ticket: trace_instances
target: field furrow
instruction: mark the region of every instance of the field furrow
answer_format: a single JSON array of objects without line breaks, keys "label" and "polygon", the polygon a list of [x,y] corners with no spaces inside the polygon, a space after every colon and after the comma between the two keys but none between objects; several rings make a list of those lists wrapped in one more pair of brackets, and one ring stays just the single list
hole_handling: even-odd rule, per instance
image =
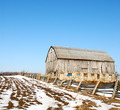
[{"label": "field furrow", "polygon": [[101,100],[96,99],[93,97],[91,97],[76,93],[67,91],[54,86],[55,85],[48,84],[44,82],[40,81],[34,79],[21,76],[17,75],[19,76],[8,76],[6,77],[0,76],[0,110],[16,109],[25,110],[63,110],[63,109],[67,110],[67,109],[71,110],[78,109],[86,107],[85,109],[91,109],[89,110],[96,109],[100,109],[107,108],[104,110],[107,110],[113,108],[117,110],[120,106],[119,100],[114,103],[110,105],[101,101]]}]

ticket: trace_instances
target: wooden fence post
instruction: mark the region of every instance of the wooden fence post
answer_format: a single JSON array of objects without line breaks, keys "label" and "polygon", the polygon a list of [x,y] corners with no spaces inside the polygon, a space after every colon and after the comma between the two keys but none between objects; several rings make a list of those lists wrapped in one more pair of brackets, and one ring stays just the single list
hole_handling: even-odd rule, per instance
[{"label": "wooden fence post", "polygon": [[34,78],[35,80],[36,76],[34,73]]},{"label": "wooden fence post", "polygon": [[77,91],[78,91],[82,83],[82,81],[80,81],[76,90]]},{"label": "wooden fence post", "polygon": [[33,74],[31,74],[31,78],[33,78]]},{"label": "wooden fence post", "polygon": [[35,74],[33,74],[33,80],[35,78]]},{"label": "wooden fence post", "polygon": [[45,82],[46,75],[45,77],[44,75],[43,81]]},{"label": "wooden fence post", "polygon": [[44,81],[44,76],[42,76],[41,79],[41,81]]},{"label": "wooden fence post", "polygon": [[45,76],[42,76],[42,80],[44,83]]},{"label": "wooden fence post", "polygon": [[94,95],[96,91],[98,86],[99,86],[101,79],[99,79],[92,93],[92,95]]},{"label": "wooden fence post", "polygon": [[71,84],[73,79],[72,78],[69,82],[69,83],[67,87],[68,88],[69,88]]},{"label": "wooden fence post", "polygon": [[64,80],[62,80],[59,86],[61,86],[63,83],[64,82],[66,81]]},{"label": "wooden fence post", "polygon": [[38,79],[38,73],[36,76],[36,79]]},{"label": "wooden fence post", "polygon": [[56,77],[53,83],[54,85],[56,82],[58,77]]},{"label": "wooden fence post", "polygon": [[48,83],[50,78],[49,75],[46,82]]},{"label": "wooden fence post", "polygon": [[39,80],[41,80],[41,74],[39,77]]},{"label": "wooden fence post", "polygon": [[32,74],[32,78],[34,78],[34,74]]},{"label": "wooden fence post", "polygon": [[117,75],[115,84],[114,89],[112,96],[112,99],[114,99],[116,95],[118,83],[119,77],[119,75]]},{"label": "wooden fence post", "polygon": [[40,74],[38,74],[37,80],[41,79],[40,78]]}]

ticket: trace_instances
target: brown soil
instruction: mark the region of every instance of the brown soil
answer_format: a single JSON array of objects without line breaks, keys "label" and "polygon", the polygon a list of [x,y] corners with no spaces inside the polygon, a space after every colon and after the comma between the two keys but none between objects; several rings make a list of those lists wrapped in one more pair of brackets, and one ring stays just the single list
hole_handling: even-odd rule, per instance
[{"label": "brown soil", "polygon": [[83,102],[83,104],[79,106],[74,107],[77,109],[75,110],[95,110],[97,109],[92,109],[89,107],[98,107],[95,102],[88,100],[83,100],[82,104]]},{"label": "brown soil", "polygon": [[105,103],[109,104],[113,103],[117,103],[120,104],[120,100],[116,99],[113,99],[106,97],[98,95],[91,95],[86,93],[82,93],[82,94],[87,96],[92,97],[95,99],[103,101]]},{"label": "brown soil", "polygon": [[111,110],[120,110],[119,108],[110,108],[112,109],[108,109]]},{"label": "brown soil", "polygon": [[[74,100],[76,99],[71,95],[65,92],[62,92],[52,89],[48,86],[36,80],[34,80],[34,83],[32,83],[33,79],[28,80],[24,78],[23,79],[23,80],[18,79],[13,77],[0,77],[0,94],[5,94],[6,91],[10,89],[12,89],[12,92],[10,96],[10,102],[9,100],[7,107],[6,105],[6,109],[18,108],[19,109],[25,109],[32,105],[38,104],[42,104],[41,102],[37,100],[35,89],[36,87],[39,90],[43,90],[47,96],[48,96],[55,99],[53,100],[56,100],[56,104],[59,106],[55,108],[53,107],[49,107],[48,110],[63,110],[63,106],[69,104],[69,101]],[[85,93],[81,93],[84,95],[86,95],[95,99],[103,101],[103,102],[108,104],[115,103],[119,103],[120,105],[120,100],[107,98],[102,96],[96,95],[92,95]],[[97,107],[96,103],[92,101],[88,100],[83,100],[83,101],[82,105],[74,107],[78,110],[95,110],[90,108],[92,107]],[[65,88],[69,91],[73,91],[75,90],[74,86],[71,90],[71,86],[70,88]],[[13,102],[14,101],[18,101],[18,105],[16,107]],[[115,108],[109,109],[112,110],[118,110],[120,109],[113,107]],[[117,107],[119,107],[119,105],[114,105]],[[2,97],[0,97],[0,100],[2,100]],[[5,79],[4,81],[2,80],[3,78]],[[13,86],[13,82],[14,84],[16,86]],[[63,88],[62,86],[59,88]]]},{"label": "brown soil", "polygon": [[10,100],[7,107],[7,109],[11,109],[15,106],[14,105]]},{"label": "brown soil", "polygon": [[[22,109],[26,108],[31,105],[34,104],[42,104],[41,102],[37,101],[35,97],[36,97],[36,95],[34,91],[34,88],[30,87],[32,86],[25,85],[23,81],[12,77],[3,77],[5,80],[1,82],[0,87],[1,85],[1,88],[0,93],[3,94],[5,94],[3,93],[7,91],[5,90],[12,89],[13,92],[12,92],[10,97],[11,101],[10,101],[9,101],[7,106],[4,106],[8,109],[15,108]],[[16,101],[18,101],[18,106],[14,106],[13,102],[11,102],[15,100]],[[13,82],[15,84],[15,88],[13,85]],[[1,96],[0,99],[1,100],[2,100]]]},{"label": "brown soil", "polygon": [[[42,104],[41,102],[37,100],[35,89],[36,88],[42,90],[40,89],[44,90],[45,94],[50,97],[54,98],[54,101],[55,99],[58,106],[57,108],[50,107],[47,109],[58,110],[56,109],[61,110],[64,105],[68,105],[69,104],[68,100],[73,100],[74,98],[75,97],[71,97],[73,96],[69,94],[64,92],[59,92],[55,90],[53,90],[45,85],[36,80],[33,81],[36,83],[32,83],[32,79],[30,80],[26,80],[24,77],[23,80],[18,79],[13,77],[4,77],[5,80],[0,83],[1,90],[0,91],[1,94],[5,94],[3,93],[7,91],[5,90],[12,89],[12,94],[11,92],[10,98],[11,102],[10,100],[8,104],[6,107],[6,109],[16,108],[20,109],[24,109],[29,107],[30,105],[41,104]],[[18,101],[18,105],[16,107],[12,101]],[[0,100],[2,100],[2,97],[0,97]],[[16,86],[13,86],[13,82],[14,84]],[[1,76],[0,79],[2,80]]]}]

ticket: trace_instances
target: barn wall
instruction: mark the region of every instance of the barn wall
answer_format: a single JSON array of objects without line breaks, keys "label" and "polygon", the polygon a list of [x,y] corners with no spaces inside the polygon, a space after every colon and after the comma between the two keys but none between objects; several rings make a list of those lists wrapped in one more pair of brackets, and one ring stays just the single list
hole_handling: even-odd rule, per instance
[{"label": "barn wall", "polygon": [[114,63],[110,62],[102,62],[90,61],[86,61],[72,60],[61,60],[59,59],[56,65],[56,70],[60,73],[70,72],[71,73],[76,72],[91,73],[113,73],[115,72],[114,67]]},{"label": "barn wall", "polygon": [[57,60],[54,50],[51,48],[48,53],[48,55],[46,61],[46,74],[50,72],[51,72],[55,71]]}]

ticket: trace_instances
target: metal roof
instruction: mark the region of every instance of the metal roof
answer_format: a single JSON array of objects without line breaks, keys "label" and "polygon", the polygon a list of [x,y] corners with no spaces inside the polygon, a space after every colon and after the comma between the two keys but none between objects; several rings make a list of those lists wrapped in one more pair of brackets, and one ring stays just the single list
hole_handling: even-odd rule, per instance
[{"label": "metal roof", "polygon": [[115,61],[111,58],[109,54],[104,51],[98,50],[91,50],[87,49],[73,48],[64,47],[56,46],[52,46],[49,48],[53,48],[55,52],[57,58],[60,59],[71,59],[76,60],[74,59],[78,60],[82,60],[93,61],[102,61],[113,62]]}]

